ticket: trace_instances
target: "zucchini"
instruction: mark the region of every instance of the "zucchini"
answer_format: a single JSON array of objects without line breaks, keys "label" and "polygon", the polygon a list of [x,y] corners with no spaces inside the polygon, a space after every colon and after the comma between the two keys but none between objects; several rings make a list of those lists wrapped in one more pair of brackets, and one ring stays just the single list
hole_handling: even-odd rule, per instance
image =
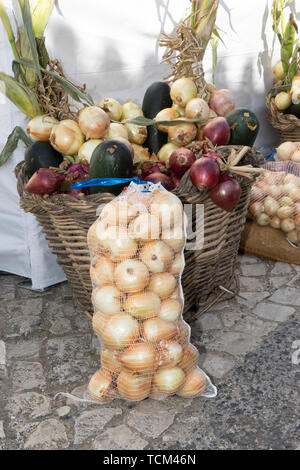
[{"label": "zucchini", "polygon": [[[90,162],[89,177],[92,178],[111,178],[115,177],[122,178],[130,178],[133,174],[133,161],[132,156],[127,146],[119,141],[115,140],[109,140],[103,142],[97,146],[93,152]],[[128,183],[125,184],[112,186],[98,187],[91,187],[91,193],[108,192],[118,195]]]},{"label": "zucchini", "polygon": [[228,145],[240,145],[253,146],[259,131],[259,122],[256,115],[248,109],[244,108],[238,108],[233,110],[226,115],[226,119],[230,127],[231,131],[231,137]]}]

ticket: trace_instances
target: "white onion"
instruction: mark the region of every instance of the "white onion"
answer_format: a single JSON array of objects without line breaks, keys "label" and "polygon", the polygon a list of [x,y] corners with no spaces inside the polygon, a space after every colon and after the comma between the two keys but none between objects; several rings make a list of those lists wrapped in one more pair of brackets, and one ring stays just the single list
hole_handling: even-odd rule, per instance
[{"label": "white onion", "polygon": [[141,342],[133,345],[120,354],[119,358],[121,363],[127,368],[131,370],[140,374],[145,374],[153,372],[156,366],[157,362],[157,352],[153,344],[149,343]]},{"label": "white onion", "polygon": [[162,302],[160,311],[158,317],[169,321],[175,321],[181,316],[182,312],[182,301],[181,299],[169,298],[170,299],[166,299]]},{"label": "white onion", "polygon": [[120,373],[122,369],[122,365],[119,360],[118,357],[118,352],[105,347],[104,347],[102,351],[101,352],[101,364],[102,368],[107,370],[112,373]]},{"label": "white onion", "polygon": [[92,262],[90,269],[90,276],[93,284],[98,286],[102,286],[106,284],[113,284],[114,280],[114,265],[112,261],[108,258],[106,256],[100,255]]},{"label": "white onion", "polygon": [[276,229],[280,229],[281,223],[281,219],[277,216],[275,216],[271,218],[271,222],[270,223],[271,227],[275,228]]},{"label": "white onion", "polygon": [[207,385],[207,381],[205,376],[199,368],[195,368],[186,375],[185,379],[184,384],[177,393],[180,397],[187,398],[193,398],[201,395],[205,390]]},{"label": "white onion", "polygon": [[119,121],[121,118],[122,114],[122,110],[121,106],[119,102],[113,98],[104,98],[99,102],[97,106],[99,106],[102,110],[106,112],[112,120]]},{"label": "white onion", "polygon": [[258,217],[262,214],[263,210],[263,204],[260,202],[256,202],[252,204],[250,204],[249,209],[252,215],[255,215],[253,216]]},{"label": "white onion", "polygon": [[175,394],[182,386],[185,378],[185,374],[181,368],[177,367],[171,367],[169,368],[163,368],[158,370],[155,374],[153,380],[154,383],[159,390],[165,393],[171,394]]},{"label": "white onion", "polygon": [[291,160],[291,157],[293,153],[294,153],[296,149],[298,144],[294,142],[283,142],[277,149],[277,155],[279,159],[283,161],[287,160]]},{"label": "white onion", "polygon": [[94,151],[96,147],[104,141],[100,139],[93,139],[86,141],[80,148],[78,153],[78,157],[79,155],[80,159],[85,160],[89,163],[90,163],[91,158]]},{"label": "white onion", "polygon": [[106,323],[105,323],[101,332],[100,337],[104,344],[108,347],[114,349],[121,349],[129,346],[136,341],[139,336],[139,325],[138,321],[128,314],[123,313],[107,317]]},{"label": "white onion", "polygon": [[130,260],[132,259],[121,262],[115,269],[114,276],[115,282],[117,286],[122,292],[131,293],[138,292],[142,290],[147,287],[150,278],[148,269],[144,263],[138,260]]},{"label": "white onion", "polygon": [[155,317],[145,321],[142,328],[143,330],[143,336],[146,341],[153,343],[158,343],[164,340],[169,340],[173,338],[178,334],[178,330],[176,324],[172,322],[165,320],[161,318]]},{"label": "white onion", "polygon": [[164,273],[157,273],[153,275],[150,281],[149,288],[151,291],[158,295],[161,299],[165,299],[169,297],[171,295],[175,288],[177,284],[175,277],[171,274],[167,272],[162,272]]},{"label": "white onion", "polygon": [[172,101],[176,104],[184,108],[189,101],[197,96],[197,88],[194,82],[191,78],[181,78],[176,80],[171,87],[170,93]]},{"label": "white onion", "polygon": [[167,271],[171,264],[174,258],[174,253],[172,249],[162,241],[154,241],[146,243],[142,248],[140,255],[140,259],[148,266],[149,270],[153,273],[158,273]]},{"label": "white onion", "polygon": [[134,124],[126,123],[125,126],[127,130],[128,134],[128,139],[130,143],[135,144],[142,145],[146,140],[148,136],[148,134],[146,126],[139,126]]},{"label": "white onion", "polygon": [[169,160],[171,155],[176,149],[180,148],[180,146],[170,142],[161,147],[161,148],[157,155],[159,160],[164,163],[168,166],[169,164]]},{"label": "white onion", "polygon": [[182,359],[179,363],[178,366],[186,372],[187,372],[194,368],[197,364],[199,356],[198,350],[192,345],[190,344],[185,344],[183,347],[183,355]]},{"label": "white onion", "polygon": [[131,295],[126,299],[124,307],[125,311],[131,315],[139,319],[148,319],[157,316],[160,310],[161,305],[161,301],[158,295],[153,292],[149,291],[144,291]]},{"label": "white onion", "polygon": [[182,204],[178,197],[172,193],[164,191],[166,192],[156,192],[153,198],[151,208],[151,213],[159,218],[163,230],[169,230],[175,228],[175,232],[184,226],[184,213]]},{"label": "white onion", "polygon": [[118,391],[121,396],[127,400],[132,401],[140,401],[148,397],[150,393],[151,387],[151,376],[147,375],[135,375],[126,371],[122,371],[119,376],[117,380],[117,385]]},{"label": "white onion", "polygon": [[130,237],[126,228],[110,226],[104,230],[100,228],[98,223],[97,230],[97,235],[100,241],[100,244],[103,249],[108,252],[111,259],[116,262],[121,261],[125,259],[134,257],[138,249],[137,243]]},{"label": "white onion", "polygon": [[292,206],[283,206],[279,208],[277,212],[277,216],[281,219],[283,219],[288,218],[292,216],[294,212],[294,207]]},{"label": "white onion", "polygon": [[300,151],[299,149],[297,150],[292,154],[291,159],[293,162],[300,163]]},{"label": "white onion", "polygon": [[276,214],[278,209],[279,209],[279,203],[274,199],[270,196],[269,196],[265,199],[264,204],[264,209],[266,214],[270,216],[274,215]]},{"label": "white onion", "polygon": [[297,245],[300,240],[300,238],[298,234],[299,232],[297,233],[294,229],[294,231],[287,233],[287,239],[294,244],[296,244]]},{"label": "white onion", "polygon": [[185,107],[180,106],[175,103],[174,105],[173,103],[172,109],[173,109],[177,112],[178,116],[182,117],[185,116]]},{"label": "white onion", "polygon": [[89,248],[93,254],[100,250],[101,246],[100,245],[100,241],[98,237],[97,236],[97,223],[95,222],[89,229],[88,231],[87,238]]},{"label": "white onion", "polygon": [[143,112],[141,108],[136,104],[129,100],[122,105],[122,114],[121,119],[124,120],[130,120],[140,116],[143,116]]},{"label": "white onion", "polygon": [[104,314],[109,315],[113,315],[121,312],[121,303],[122,295],[120,291],[115,286],[111,285],[106,285],[108,286],[98,287],[93,290],[92,299],[95,309],[100,310]]},{"label": "white onion", "polygon": [[181,227],[175,227],[172,229],[165,229],[162,233],[161,237],[162,241],[163,241],[177,253],[183,250],[185,243],[185,237],[184,232]]},{"label": "white onion", "polygon": [[133,220],[142,211],[146,211],[146,208],[141,204],[134,205],[129,203],[126,199],[118,199],[110,202],[103,207],[100,218],[105,224],[116,226],[121,225],[125,227],[127,226],[129,222]]},{"label": "white onion", "polygon": [[110,123],[110,118],[102,109],[97,106],[90,106],[82,109],[79,113],[78,120],[79,126],[81,130],[87,139],[98,139],[104,136],[109,127]]},{"label": "white onion", "polygon": [[70,156],[78,154],[80,148],[84,142],[84,137],[77,123],[72,120],[68,119],[66,120],[62,120],[58,125],[54,126],[51,132],[50,139],[50,143],[56,150],[64,155],[70,155]]},{"label": "white onion", "polygon": [[201,98],[194,98],[187,103],[186,108],[186,117],[189,119],[195,119],[202,118],[204,121],[208,119],[210,113],[210,109],[206,101]]},{"label": "white onion", "polygon": [[[174,126],[169,126],[168,133],[169,138],[171,142],[181,147],[181,146],[185,146],[192,142],[196,138],[197,132],[197,127],[195,124],[191,123],[186,123],[187,122]],[[177,120],[182,120],[186,118],[182,117]]]},{"label": "white onion", "polygon": [[88,388],[89,395],[95,400],[105,403],[110,401],[116,397],[117,393],[112,381],[112,375],[108,370],[100,369],[93,375],[89,383]]},{"label": "white onion", "polygon": [[[176,119],[180,116],[174,107],[170,108],[166,108],[162,110],[158,113],[154,119],[154,120],[159,121],[171,121]],[[169,126],[159,125],[158,123],[157,128],[161,131],[167,133],[168,133]]]},{"label": "white onion", "polygon": [[183,349],[182,345],[174,341],[163,341],[158,345],[159,353],[159,365],[161,368],[166,367],[173,367],[177,365],[181,361],[183,357]]},{"label": "white onion", "polygon": [[294,202],[291,198],[287,196],[284,196],[279,199],[279,205],[282,206],[292,206]]},{"label": "white onion", "polygon": [[106,138],[109,139],[115,139],[119,137],[121,137],[127,140],[128,140],[129,136],[128,135],[128,131],[125,125],[120,123],[111,123],[106,135]]},{"label": "white onion", "polygon": [[145,213],[140,215],[130,224],[129,228],[129,232],[133,238],[137,240],[147,242],[145,241],[155,240],[159,239],[161,229],[159,219],[153,215],[148,213]]},{"label": "white onion", "polygon": [[176,339],[180,344],[184,344],[188,342],[189,342],[191,332],[191,328],[190,327],[185,321],[181,320],[180,319],[177,323],[177,325],[179,333]]},{"label": "white onion", "polygon": [[40,115],[42,116],[37,116],[32,119],[29,123],[27,127],[27,132],[31,138],[35,141],[44,141],[48,142],[50,138],[51,132],[54,126],[59,124],[59,121],[53,117],[45,115]]},{"label": "white onion", "polygon": [[270,194],[273,198],[278,199],[281,195],[283,190],[281,185],[279,186],[275,185],[271,185],[270,188]]},{"label": "white onion", "polygon": [[278,109],[278,110],[283,111],[290,107],[292,103],[292,99],[290,93],[285,92],[281,92],[277,94],[275,98],[275,104]]},{"label": "white onion", "polygon": [[262,226],[266,226],[270,224],[271,219],[270,218],[267,214],[261,213],[263,214],[260,214],[257,218],[257,223]]},{"label": "white onion", "polygon": [[287,233],[291,232],[295,230],[295,224],[293,220],[294,219],[288,218],[281,220],[281,230]]},{"label": "white onion", "polygon": [[170,268],[169,272],[174,275],[179,275],[183,272],[185,264],[185,262],[184,257],[182,253],[178,253],[175,257],[173,262]]}]

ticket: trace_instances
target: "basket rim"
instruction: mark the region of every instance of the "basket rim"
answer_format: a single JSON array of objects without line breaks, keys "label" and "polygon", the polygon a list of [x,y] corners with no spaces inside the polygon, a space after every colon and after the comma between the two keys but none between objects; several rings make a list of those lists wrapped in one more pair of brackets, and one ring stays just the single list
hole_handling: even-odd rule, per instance
[{"label": "basket rim", "polygon": [[[272,126],[282,132],[300,131],[300,119],[295,116],[291,114],[284,114],[283,112],[279,111],[275,103],[275,99],[271,92],[266,97],[265,102],[267,110],[267,117]],[[300,140],[300,133],[299,138]]]}]

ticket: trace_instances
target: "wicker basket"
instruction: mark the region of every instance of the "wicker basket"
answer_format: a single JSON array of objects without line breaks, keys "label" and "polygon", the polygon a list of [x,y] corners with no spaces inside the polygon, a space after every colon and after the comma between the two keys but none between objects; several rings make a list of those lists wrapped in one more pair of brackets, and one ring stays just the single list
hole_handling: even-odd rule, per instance
[{"label": "wicker basket", "polygon": [[289,141],[300,142],[300,119],[293,115],[289,114],[285,114],[279,111],[275,103],[274,97],[270,93],[266,98],[267,117],[270,123],[278,132],[280,136],[282,142]]},{"label": "wicker basket", "polygon": [[[185,318],[189,320],[207,310],[214,304],[226,296],[233,294],[227,291],[238,291],[235,275],[236,259],[239,246],[241,233],[245,225],[249,192],[254,180],[242,177],[236,177],[241,184],[242,192],[242,197],[234,212],[228,213],[215,206],[207,194],[199,192],[192,184],[187,173],[174,193],[179,196],[184,204],[204,204],[205,221],[204,236],[204,246],[202,250],[186,252],[186,266],[183,276],[183,286],[185,298]],[[74,300],[83,310],[92,313],[91,296],[91,283],[89,274],[90,262],[89,252],[87,244],[87,233],[89,228],[96,219],[96,212],[99,205],[111,200],[114,196],[108,193],[85,196],[79,199],[67,195],[41,196],[30,194],[23,190],[26,179],[24,173],[24,161],[16,167],[16,174],[18,181],[18,190],[21,197],[20,206],[27,212],[32,212],[37,218],[42,227],[53,253],[57,255],[57,261],[64,271],[73,289]],[[261,162],[261,155],[252,148],[245,156],[240,164],[251,164],[257,167]],[[225,156],[229,155],[231,147],[220,147],[220,152]],[[238,151],[241,147],[235,147]]]}]

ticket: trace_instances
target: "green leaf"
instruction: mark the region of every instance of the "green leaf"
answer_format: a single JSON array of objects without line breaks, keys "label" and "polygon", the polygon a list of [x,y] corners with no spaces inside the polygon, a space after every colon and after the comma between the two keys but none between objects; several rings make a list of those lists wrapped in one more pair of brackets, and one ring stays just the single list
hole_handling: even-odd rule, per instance
[{"label": "green leaf", "polygon": [[40,82],[42,92],[44,92],[44,89],[42,77],[38,51],[37,46],[35,35],[33,30],[31,13],[30,10],[29,0],[25,0],[23,9],[21,8],[22,12],[23,20],[27,35],[33,61],[35,70]]},{"label": "green leaf", "polygon": [[[183,123],[195,123],[203,121],[207,121],[207,119],[199,118],[195,119],[191,119],[166,121],[158,121],[143,117],[144,116],[138,116],[138,117],[125,121],[125,123],[138,125],[141,126],[161,125],[166,126],[170,126],[170,127],[182,124]],[[116,122],[118,121],[114,121],[112,122]]]},{"label": "green leaf", "polygon": [[34,142],[32,141],[21,127],[18,126],[14,128],[14,129],[8,138],[5,146],[0,154],[0,167],[4,164],[5,164],[8,159],[15,150],[17,147],[20,140],[28,147]]}]

